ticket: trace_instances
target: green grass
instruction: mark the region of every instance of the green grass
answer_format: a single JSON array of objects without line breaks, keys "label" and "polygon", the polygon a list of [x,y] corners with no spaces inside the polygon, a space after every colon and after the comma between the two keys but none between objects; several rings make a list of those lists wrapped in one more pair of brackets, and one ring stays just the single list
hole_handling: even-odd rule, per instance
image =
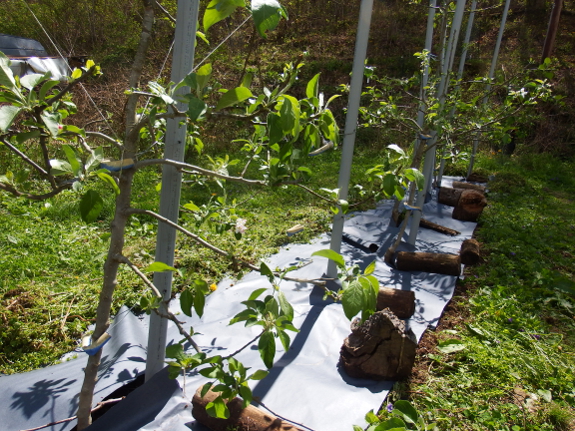
[{"label": "green grass", "polygon": [[[452,300],[454,311],[436,335],[440,347],[419,358],[418,368],[424,375],[396,386],[391,398],[410,397],[418,410],[428,412],[441,430],[568,430],[574,428],[575,384],[575,185],[571,174],[575,164],[539,154],[512,158],[482,158],[479,166],[495,175],[488,194],[489,205],[481,216],[477,239],[483,244],[484,264],[470,269],[461,284],[461,293]],[[444,341],[454,338],[460,340],[462,350],[454,353],[441,353]]]},{"label": "green grass", "polygon": [[[81,221],[78,210],[79,194],[70,190],[42,203],[0,195],[0,228],[5,234],[0,237],[0,373],[24,372],[56,362],[60,356],[76,348],[76,341],[94,319],[104,263],[107,253],[109,230],[114,205],[111,190],[96,184],[104,198],[104,210],[96,222],[87,225]],[[296,187],[252,188],[239,184],[229,184],[227,188],[227,202],[237,201],[232,214],[246,219],[248,230],[238,242],[230,230],[219,235],[205,225],[197,226],[191,214],[184,212],[181,219],[183,226],[224,250],[230,251],[243,260],[257,265],[261,258],[278,251],[279,247],[295,242],[307,242],[329,228],[332,215],[328,204]],[[216,283],[225,277],[240,278],[245,270],[232,264],[230,260],[200,246],[179,234],[176,249],[176,273],[173,285],[176,290],[199,278]],[[157,222],[152,217],[139,215],[130,219],[126,235],[125,254],[139,267],[144,268],[154,261]],[[161,179],[156,170],[149,169],[137,174],[134,181],[133,207],[158,211],[159,193],[155,188]],[[309,183],[312,188],[336,188],[341,152],[335,151],[310,159],[310,168],[318,173]],[[145,291],[144,286],[127,267],[122,267],[118,276],[119,285],[114,298],[113,313],[125,304],[137,311],[140,298]],[[222,195],[222,190],[213,183],[203,187],[186,183],[182,191],[182,203],[192,202],[201,206]],[[376,146],[359,145],[352,177],[357,181],[365,168],[381,152]],[[289,238],[285,231],[296,224],[303,224],[304,232]]]}]

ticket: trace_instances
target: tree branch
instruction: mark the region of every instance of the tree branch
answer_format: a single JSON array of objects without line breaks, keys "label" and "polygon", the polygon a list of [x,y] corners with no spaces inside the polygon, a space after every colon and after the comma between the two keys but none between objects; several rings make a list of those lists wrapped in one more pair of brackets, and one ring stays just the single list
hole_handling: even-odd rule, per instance
[{"label": "tree branch", "polygon": [[0,183],[0,189],[8,192],[15,196],[24,197],[31,200],[40,201],[45,200],[58,194],[63,191],[71,188],[73,186],[70,184],[66,184],[65,186],[57,187],[50,192],[46,193],[42,195],[36,195],[18,191],[17,189],[10,185],[5,183]]},{"label": "tree branch", "polygon": [[192,338],[190,334],[183,328],[182,323],[177,319],[175,315],[168,310],[168,315],[159,312],[157,309],[153,309],[155,313],[164,318],[171,320],[177,326],[179,331],[181,335],[183,335],[198,353],[201,351],[200,347],[195,342]]},{"label": "tree branch", "polygon": [[[165,223],[184,234],[198,243],[222,256],[234,259],[243,266],[257,272],[260,272],[260,268],[246,261],[237,258],[228,252],[220,249],[204,240],[196,234],[194,234],[178,224],[152,211],[134,208],[127,209],[127,214],[143,214],[151,216],[161,222]],[[303,283],[308,283],[322,287],[328,292],[332,292],[326,289],[326,281],[331,279],[318,278],[316,279],[302,279],[283,276],[283,280],[298,282]],[[274,272],[274,276],[279,276],[279,272]]]},{"label": "tree branch", "polygon": [[126,256],[122,255],[116,255],[115,258],[117,261],[125,264],[129,266],[142,280],[153,292],[158,298],[163,298],[162,294],[159,291],[155,285],[148,279],[146,275],[139,270]]},{"label": "tree branch", "polygon": [[113,138],[103,133],[94,131],[85,131],[87,137],[95,137],[100,138],[115,145],[119,150],[123,149],[123,145],[119,142]]},{"label": "tree branch", "polygon": [[136,162],[135,168],[138,169],[151,165],[157,165],[164,164],[173,166],[179,169],[181,172],[194,175],[199,174],[206,175],[206,176],[219,178],[228,181],[241,183],[251,185],[257,185],[264,186],[268,184],[264,181],[260,180],[252,180],[241,177],[230,176],[194,165],[189,164],[168,159],[151,159],[147,160]]},{"label": "tree branch", "polygon": [[0,138],[0,142],[2,143],[15,153],[23,160],[32,166],[43,175],[47,176],[48,172],[32,160],[25,154],[23,153],[3,138]]}]

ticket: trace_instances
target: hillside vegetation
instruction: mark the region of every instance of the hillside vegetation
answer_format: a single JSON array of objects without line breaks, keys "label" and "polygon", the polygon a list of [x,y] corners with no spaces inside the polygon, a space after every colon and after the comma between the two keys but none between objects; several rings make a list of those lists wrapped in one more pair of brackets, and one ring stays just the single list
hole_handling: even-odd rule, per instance
[{"label": "hillside vegetation", "polygon": [[[418,361],[411,378],[397,384],[384,405],[406,398],[442,430],[573,430],[575,409],[575,185],[573,178],[575,146],[575,9],[566,1],[554,50],[552,87],[560,102],[539,103],[528,122],[514,124],[515,150],[512,155],[502,155],[505,142],[494,140],[482,142],[476,169],[494,178],[489,187],[489,206],[480,220],[477,236],[483,247],[483,265],[467,270],[438,329],[427,333],[418,351]],[[0,340],[0,374],[23,372],[55,363],[61,355],[74,349],[78,338],[95,319],[95,299],[100,289],[114,209],[114,196],[104,193],[103,211],[93,223],[84,223],[78,212],[79,194],[71,189],[39,203],[0,192]],[[265,39],[259,37],[241,13],[215,25],[197,45],[197,63],[209,56],[215,78],[223,88],[236,87],[247,73],[253,74],[253,85],[262,88],[280,82],[284,64],[300,60],[305,64],[292,91],[305,96],[307,80],[321,72],[320,90],[328,96],[342,94],[331,106],[341,127],[345,119],[346,93],[340,90],[349,83],[360,0],[283,0],[290,17]],[[57,54],[44,29],[66,56],[86,56],[101,64],[103,75],[83,83],[100,113],[82,90],[72,96],[80,111],[66,121],[93,131],[113,129],[120,136],[123,132],[128,76],[140,33],[142,12],[139,0],[112,0],[86,1],[42,0],[28,4],[45,28],[39,27],[24,2],[12,0],[0,3],[0,15],[12,18],[0,21],[0,32],[38,39],[52,54]],[[289,242],[305,241],[329,229],[333,213],[329,203],[300,189],[255,189],[232,184],[222,196],[249,228],[240,242],[229,232],[216,238],[223,249],[233,249],[238,257],[253,264]],[[427,9],[425,1],[376,0],[367,62],[379,75],[397,79],[408,78],[418,72],[421,63],[414,53],[423,50]],[[504,77],[538,66],[552,2],[539,0],[514,0],[511,7],[497,73]],[[224,277],[241,277],[244,271],[234,263],[180,236],[176,248],[175,292],[199,278],[215,284]],[[500,0],[481,1],[474,28],[464,80],[487,74],[501,15]],[[151,47],[141,86],[150,80],[169,81],[176,0],[163,0],[156,18]],[[369,187],[364,175],[392,141],[406,148],[412,139],[390,126],[359,129],[351,181]],[[238,120],[201,125],[205,154],[214,165],[228,154],[244,161],[237,138],[247,138],[246,126]],[[126,231],[129,256],[141,268],[153,261],[157,223],[153,218],[140,214],[131,218]],[[309,169],[316,174],[305,184],[315,190],[336,188],[341,153],[337,149],[310,160]],[[134,176],[133,205],[145,209],[158,208],[160,171],[152,169]],[[120,269],[112,312],[124,304],[141,313],[142,282],[128,269]],[[185,183],[182,198],[209,210],[220,206],[218,185],[210,182],[206,188]],[[463,158],[450,160],[446,174],[466,175],[468,142],[461,142]],[[4,146],[0,146],[0,176],[12,169]],[[353,209],[368,208],[376,203],[356,192]],[[285,231],[297,223],[306,226],[302,234],[287,238]],[[369,416],[374,425],[389,418],[388,408]],[[191,213],[183,214],[183,223],[191,229],[199,225]],[[200,158],[191,147],[186,159]],[[229,165],[230,173],[239,175],[237,165]],[[155,146],[151,151],[161,155],[163,148]],[[231,33],[229,40],[212,52]]]}]

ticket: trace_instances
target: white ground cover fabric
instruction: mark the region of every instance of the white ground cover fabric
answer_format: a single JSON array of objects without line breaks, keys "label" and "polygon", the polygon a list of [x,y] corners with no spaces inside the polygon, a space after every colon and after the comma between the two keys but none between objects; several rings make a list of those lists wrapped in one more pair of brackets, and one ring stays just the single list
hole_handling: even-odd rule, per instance
[{"label": "white ground cover fabric", "polygon": [[[339,304],[322,300],[323,291],[311,284],[283,281],[281,288],[295,309],[294,324],[301,332],[291,335],[292,345],[288,352],[278,349],[274,366],[267,378],[253,385],[254,394],[273,412],[316,431],[351,430],[354,423],[363,427],[365,412],[380,407],[393,383],[349,378],[338,366],[340,347],[350,332],[350,324]],[[383,262],[383,256],[399,230],[389,226],[392,202],[386,201],[373,210],[350,215],[344,226],[345,241],[341,251],[348,265],[355,264],[365,267],[376,258],[376,275],[382,286],[415,291],[417,312],[407,323],[419,340],[428,327],[435,327],[455,288],[456,277],[436,274],[397,271]],[[86,357],[21,375],[0,377],[0,402],[4,407],[0,413],[1,428],[8,431],[29,428],[74,415]],[[197,388],[208,381],[196,372],[174,381],[168,380],[164,371],[136,390],[91,426],[90,431],[167,430],[205,430],[204,426],[195,423],[191,414],[191,399]],[[227,325],[230,319],[245,307],[241,304],[255,288],[271,287],[266,277],[251,272],[237,283],[227,280],[220,282],[216,291],[208,297],[203,319],[177,314],[187,328],[191,325],[199,334],[193,338],[208,355],[227,355],[239,349],[258,334],[259,327],[245,328],[243,324]],[[112,339],[105,347],[101,379],[98,383],[95,403],[145,369],[147,322],[128,314],[117,318],[112,330]],[[463,240],[471,237],[476,224],[451,219],[452,208],[440,205],[433,200],[424,206],[424,218],[462,233],[454,237],[420,228],[415,249],[419,251],[457,253]],[[329,236],[323,235],[310,244],[288,245],[266,261],[272,269],[307,263],[300,269],[290,272],[288,276],[304,279],[322,277],[327,267],[327,259],[310,256],[314,251],[329,248]],[[254,370],[264,368],[256,348],[252,346],[241,352],[236,358]],[[183,338],[174,325],[169,323],[169,337],[176,343]],[[75,426],[72,422],[45,429],[64,431]],[[380,247],[375,254],[367,250],[372,243]],[[399,249],[414,249],[403,243]],[[178,303],[174,300],[172,309],[177,312]],[[444,177],[444,185],[449,185],[451,179]]]}]

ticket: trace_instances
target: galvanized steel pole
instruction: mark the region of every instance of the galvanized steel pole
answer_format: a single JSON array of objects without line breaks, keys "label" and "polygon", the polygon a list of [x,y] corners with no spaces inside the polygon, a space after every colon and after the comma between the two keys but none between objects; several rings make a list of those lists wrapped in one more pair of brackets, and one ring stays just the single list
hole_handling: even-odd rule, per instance
[{"label": "galvanized steel pole", "polygon": [[[461,26],[466,0],[458,0],[455,11],[446,52],[444,56],[444,61],[442,65],[441,77],[437,93],[439,96],[440,104],[443,105],[447,91],[450,68],[457,45],[457,42]],[[424,189],[418,193],[415,206],[421,208],[425,200],[425,196],[431,187],[436,155],[436,133],[433,132],[430,144],[432,146],[425,154],[423,173],[425,180]],[[407,243],[415,245],[418,230],[422,215],[422,211],[415,211],[412,215]],[[422,141],[419,145],[425,145]]]},{"label": "galvanized steel pole", "polygon": [[[493,56],[489,74],[489,80],[491,81],[494,76],[496,66],[503,34],[506,23],[508,12],[511,0],[506,0],[497,40]],[[467,176],[468,177],[471,175],[473,168],[476,153],[478,148],[479,140],[477,137],[474,141],[473,148],[468,169]],[[489,82],[486,87],[486,94],[483,100],[483,105],[487,104],[488,98],[488,94],[491,88],[491,84]]]},{"label": "galvanized steel pole", "polygon": [[[199,0],[178,0],[178,7],[176,21],[176,29],[171,78],[171,82],[179,82],[192,71],[194,62],[196,33],[199,13]],[[154,374],[164,368],[165,352],[167,337],[167,319],[161,317],[155,313],[151,313],[146,368],[146,380],[150,379]],[[172,221],[177,222],[179,214],[182,176],[175,167],[164,165],[162,173],[162,187],[160,199],[160,214]],[[187,128],[185,124],[181,124],[182,119],[167,119],[167,127],[165,141],[165,158],[177,161],[184,161]],[[173,266],[175,249],[176,232],[174,228],[163,223],[159,223],[158,230],[155,260]],[[166,301],[171,298],[172,273],[168,271],[154,274],[153,282],[162,294]],[[160,314],[167,314],[167,307],[163,302],[159,309]],[[185,103],[177,102],[177,110],[186,111]],[[182,87],[178,93],[183,94],[190,89]]]},{"label": "galvanized steel pole", "polygon": [[[373,0],[362,0],[360,8],[360,14],[356,39],[355,51],[350,88],[350,91],[344,133],[343,145],[338,184],[340,200],[347,200],[348,194],[358,117],[363,81],[365,62],[367,51],[372,12],[373,8]],[[341,244],[343,233],[344,215],[340,208],[338,214],[334,216],[331,238],[331,250],[339,253],[341,249]],[[337,277],[337,267],[335,263],[330,260],[328,263],[327,274],[330,277]]]}]

